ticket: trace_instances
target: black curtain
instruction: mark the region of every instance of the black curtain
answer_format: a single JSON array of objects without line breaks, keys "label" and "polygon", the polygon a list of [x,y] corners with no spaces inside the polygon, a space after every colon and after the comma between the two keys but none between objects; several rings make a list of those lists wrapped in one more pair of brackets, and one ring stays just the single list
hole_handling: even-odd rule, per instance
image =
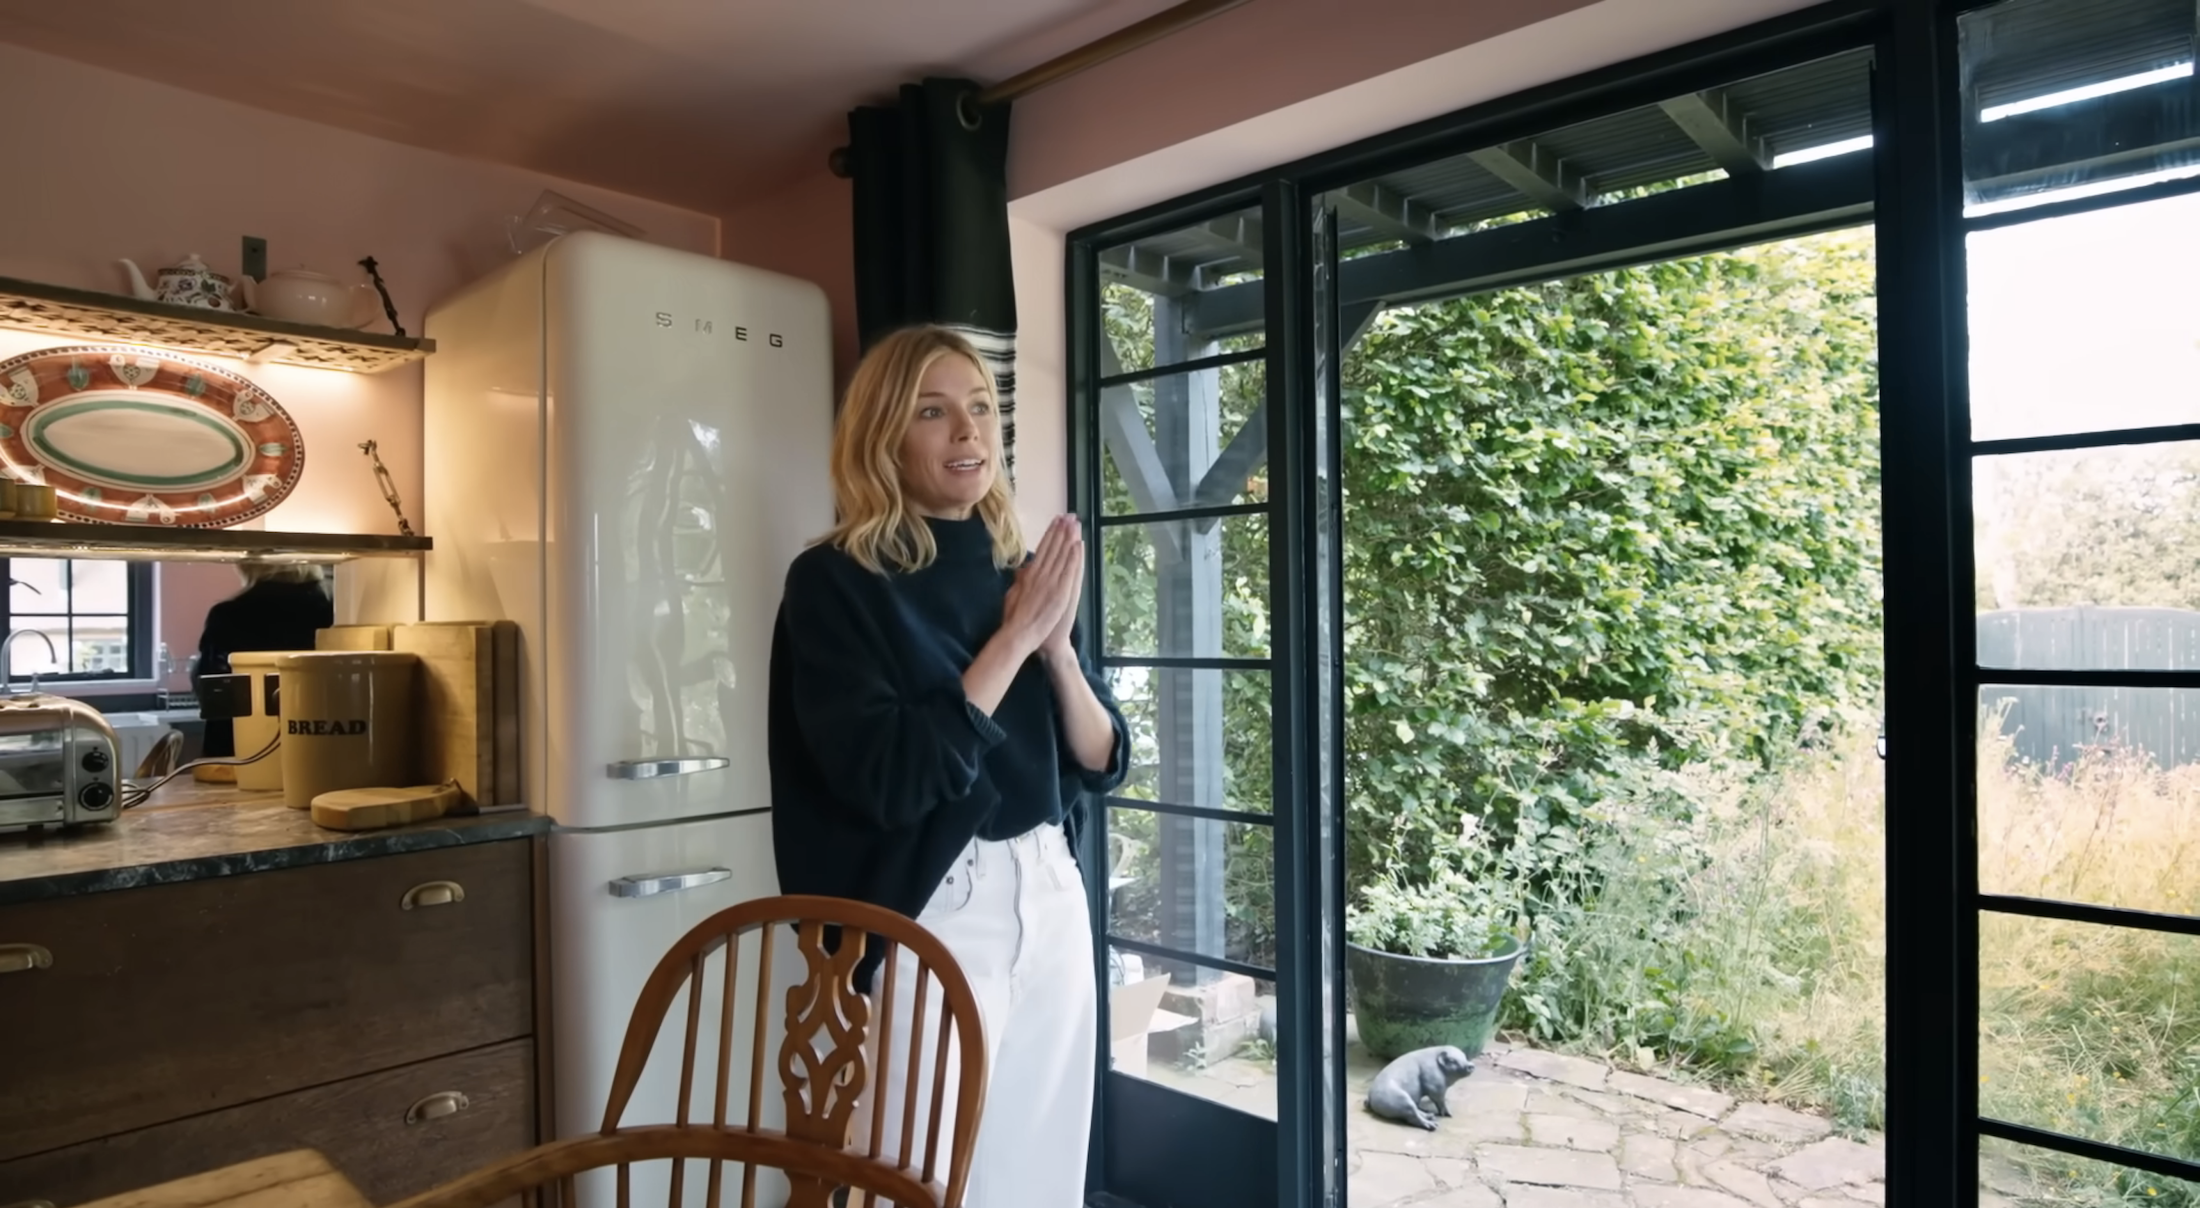
[{"label": "black curtain", "polygon": [[859,340],[866,350],[882,335],[920,322],[948,325],[968,336],[1000,381],[1004,470],[1014,470],[1014,345],[1016,314],[1007,217],[1006,159],[1009,112],[1007,104],[977,108],[974,82],[956,79],[931,79],[903,87],[895,105],[858,108],[849,114]]}]

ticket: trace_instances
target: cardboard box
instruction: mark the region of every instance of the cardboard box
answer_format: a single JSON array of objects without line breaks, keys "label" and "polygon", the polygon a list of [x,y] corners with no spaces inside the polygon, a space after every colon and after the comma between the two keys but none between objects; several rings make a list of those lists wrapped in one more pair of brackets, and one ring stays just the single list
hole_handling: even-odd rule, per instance
[{"label": "cardboard box", "polygon": [[1170,976],[1164,973],[1110,988],[1109,1018],[1112,1069],[1143,1078],[1147,1071],[1148,1035],[1173,1030],[1198,1022],[1195,1018],[1160,1009],[1160,1002],[1170,983]]}]

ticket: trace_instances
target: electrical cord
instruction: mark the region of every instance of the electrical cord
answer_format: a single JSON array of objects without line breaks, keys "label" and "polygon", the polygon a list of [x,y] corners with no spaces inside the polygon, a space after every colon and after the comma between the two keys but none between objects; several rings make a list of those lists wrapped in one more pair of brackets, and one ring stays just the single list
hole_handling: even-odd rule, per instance
[{"label": "electrical cord", "polygon": [[181,765],[148,785],[141,785],[126,789],[123,795],[122,811],[137,808],[156,791],[178,776],[201,766],[241,766],[257,762],[269,756],[280,744],[282,735],[278,732],[266,745],[252,755],[240,758],[201,758]]}]

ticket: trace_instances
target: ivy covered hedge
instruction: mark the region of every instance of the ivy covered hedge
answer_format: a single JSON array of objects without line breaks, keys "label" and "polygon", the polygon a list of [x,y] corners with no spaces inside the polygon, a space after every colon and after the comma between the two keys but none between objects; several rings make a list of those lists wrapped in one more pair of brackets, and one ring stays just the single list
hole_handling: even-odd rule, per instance
[{"label": "ivy covered hedge", "polygon": [[[1598,888],[1581,855],[1619,802],[1629,817],[1667,817],[1683,832],[1696,806],[1680,767],[1703,762],[1770,769],[1877,694],[1880,650],[1877,392],[1871,236],[1853,231],[1384,312],[1349,354],[1344,373],[1348,882],[1427,880],[1432,856],[1471,814],[1496,841],[1526,831],[1543,915],[1586,907]],[[1229,654],[1266,641],[1267,547],[1258,519],[1224,523],[1224,634]],[[1153,550],[1132,528],[1108,542],[1103,557],[1111,649],[1154,649]],[[1235,826],[1229,867],[1232,956],[1265,962],[1271,950],[1267,833]],[[1226,701],[1228,783],[1267,789],[1265,685],[1234,683]],[[1153,305],[1147,294],[1111,286],[1103,322],[1125,365],[1151,363]],[[1219,375],[1224,443],[1254,408],[1264,384],[1257,365]],[[1134,889],[1118,905],[1131,935],[1151,921]],[[1113,467],[1103,476],[1109,511],[1131,510]],[[1151,820],[1122,812],[1113,824],[1146,832]],[[1137,745],[1152,758],[1151,711]],[[1259,473],[1240,498],[1263,497]]]},{"label": "ivy covered hedge", "polygon": [[1345,430],[1349,840],[1353,875],[1425,858],[1431,836],[1455,834],[1465,813],[1506,831],[1524,813],[1548,825],[1572,821],[1636,761],[1670,769],[1700,758],[1745,758],[1769,765],[1827,721],[1833,708],[1876,692],[1880,643],[1876,365],[1869,237],[1841,236],[1766,246],[1384,313],[1346,362]]}]

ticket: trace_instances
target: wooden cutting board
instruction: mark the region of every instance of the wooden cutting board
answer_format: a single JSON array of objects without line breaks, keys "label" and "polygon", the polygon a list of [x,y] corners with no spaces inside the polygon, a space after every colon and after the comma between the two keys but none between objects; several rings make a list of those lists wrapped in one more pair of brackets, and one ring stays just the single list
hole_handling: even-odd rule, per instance
[{"label": "wooden cutting board", "polygon": [[477,800],[480,805],[508,805],[521,803],[522,783],[520,701],[521,669],[520,630],[516,622],[508,620],[492,621],[420,622],[422,626],[489,627],[493,654],[493,707],[491,713],[494,773],[489,783],[491,790]]},{"label": "wooden cutting board", "polygon": [[416,678],[418,766],[424,780],[456,781],[466,806],[494,803],[496,783],[495,734],[495,646],[493,628],[485,623],[402,624],[391,627],[391,649],[417,655],[420,669]]},{"label": "wooden cutting board", "polygon": [[317,631],[315,650],[320,651],[383,651],[392,649],[392,631],[389,625],[346,625],[334,626]]},{"label": "wooden cutting board", "polygon": [[370,788],[333,791],[316,796],[310,804],[311,816],[316,825],[331,830],[358,831],[393,827],[439,818],[460,803],[460,792],[454,783],[406,788]]}]

